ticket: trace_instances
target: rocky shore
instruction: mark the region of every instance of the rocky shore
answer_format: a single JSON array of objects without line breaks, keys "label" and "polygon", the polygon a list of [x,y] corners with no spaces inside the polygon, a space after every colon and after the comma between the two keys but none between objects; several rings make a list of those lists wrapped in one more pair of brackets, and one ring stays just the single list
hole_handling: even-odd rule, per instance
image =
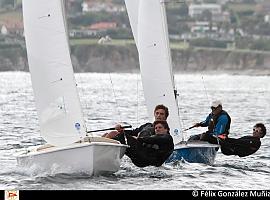
[{"label": "rocky shore", "polygon": [[[179,73],[223,73],[238,74],[261,75],[270,75],[270,53],[261,52],[257,52],[229,50],[207,49],[191,49],[172,49],[171,52],[174,72]],[[135,45],[116,46],[112,45],[102,45],[94,44],[92,45],[77,45],[71,46],[71,57],[75,72],[118,72],[116,73],[126,72],[130,73],[139,71],[138,53]],[[11,48],[0,49],[0,71],[28,71],[28,63],[25,49],[21,46],[16,46]]]}]

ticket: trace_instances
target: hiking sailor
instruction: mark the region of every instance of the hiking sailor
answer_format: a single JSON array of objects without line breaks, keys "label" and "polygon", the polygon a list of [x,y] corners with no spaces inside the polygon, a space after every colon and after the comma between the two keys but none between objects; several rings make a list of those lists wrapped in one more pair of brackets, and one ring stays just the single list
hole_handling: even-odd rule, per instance
[{"label": "hiking sailor", "polygon": [[155,135],[141,136],[137,137],[126,134],[127,143],[130,147],[126,149],[126,154],[132,161],[136,166],[140,167],[144,167],[152,165],[157,167],[161,166],[174,150],[174,146],[173,139],[169,132],[169,127],[167,121],[155,121],[153,124],[155,131]]},{"label": "hiking sailor", "polygon": [[264,124],[262,123],[258,123],[254,125],[253,130],[253,135],[251,136],[244,136],[237,139],[233,138],[231,138],[219,139],[219,143],[221,146],[221,152],[225,155],[237,155],[240,157],[242,157],[250,155],[254,153],[260,148],[261,144],[260,138],[263,138],[266,134],[266,128]]}]

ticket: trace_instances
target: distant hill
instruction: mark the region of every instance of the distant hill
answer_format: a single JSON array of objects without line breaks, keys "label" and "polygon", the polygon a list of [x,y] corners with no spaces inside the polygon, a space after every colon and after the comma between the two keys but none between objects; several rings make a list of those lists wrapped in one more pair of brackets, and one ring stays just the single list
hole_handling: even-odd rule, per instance
[{"label": "distant hill", "polygon": [[[215,72],[225,72],[237,74],[270,75],[270,58],[269,53],[263,53],[244,51],[231,51],[229,50],[225,51],[221,49],[197,49],[192,48],[190,49],[172,49],[171,54],[172,54],[173,68],[174,72],[193,72],[191,73],[200,72],[208,73]],[[135,72],[139,71],[139,62],[138,53],[135,44],[117,45],[100,45],[95,43],[87,45],[71,45],[71,56],[74,69],[75,72]],[[28,65],[25,47],[19,46],[12,46],[14,47],[0,48],[0,71],[28,71]]]}]

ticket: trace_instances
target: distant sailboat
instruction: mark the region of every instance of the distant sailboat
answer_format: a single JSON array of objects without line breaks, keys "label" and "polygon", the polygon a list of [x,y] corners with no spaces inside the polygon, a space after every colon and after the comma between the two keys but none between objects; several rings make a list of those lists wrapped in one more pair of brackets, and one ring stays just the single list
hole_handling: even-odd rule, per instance
[{"label": "distant sailboat", "polygon": [[127,146],[121,144],[117,141],[106,138],[87,136],[86,127],[83,118],[70,56],[64,11],[64,0],[23,0],[23,13],[25,36],[29,66],[36,105],[41,131],[41,135],[48,144],[37,147],[21,152],[17,157],[18,165],[25,167],[29,167],[35,165],[45,169],[49,169],[54,165],[64,168],[68,168],[75,172],[80,171],[87,172],[91,174],[97,174],[117,171],[120,167],[120,160],[123,156]]},{"label": "distant sailboat", "polygon": [[144,95],[148,112],[149,120],[152,121],[153,111],[156,105],[161,104],[166,105],[169,109],[170,114],[167,120],[169,124],[171,134],[174,140],[175,148],[172,154],[166,162],[170,162],[184,159],[189,162],[213,164],[217,152],[216,150],[219,145],[215,145],[204,142],[189,142],[185,141],[180,127],[180,118],[177,100],[177,91],[175,87],[172,69],[172,64],[169,43],[167,23],[165,5],[163,0],[125,0],[126,5],[131,26],[135,42],[136,43],[139,55],[140,68],[142,80]]}]

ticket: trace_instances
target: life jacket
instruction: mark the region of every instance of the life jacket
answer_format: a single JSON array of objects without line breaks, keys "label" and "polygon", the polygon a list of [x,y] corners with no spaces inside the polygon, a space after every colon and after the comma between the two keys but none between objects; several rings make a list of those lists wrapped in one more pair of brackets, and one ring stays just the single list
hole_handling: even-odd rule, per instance
[{"label": "life jacket", "polygon": [[219,114],[214,116],[211,114],[209,114],[211,118],[210,119],[209,125],[208,126],[208,130],[209,132],[213,132],[216,124],[217,124],[217,123],[219,119],[222,115],[226,115],[228,119],[228,123],[226,125],[224,133],[221,135],[224,135],[225,133],[226,136],[229,135],[231,121],[231,117],[229,115],[226,111],[222,110]]}]

